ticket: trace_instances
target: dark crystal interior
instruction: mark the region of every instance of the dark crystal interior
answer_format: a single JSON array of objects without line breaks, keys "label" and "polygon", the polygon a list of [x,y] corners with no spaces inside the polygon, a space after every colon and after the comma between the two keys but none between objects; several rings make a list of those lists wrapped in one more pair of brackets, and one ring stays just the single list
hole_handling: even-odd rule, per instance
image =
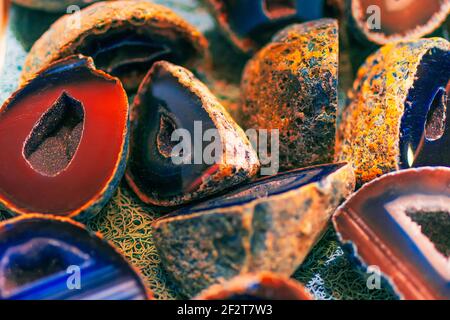
[{"label": "dark crystal interior", "polygon": [[[195,190],[201,182],[201,178],[211,166],[203,161],[203,151],[210,142],[204,142],[200,133],[216,128],[209,115],[202,106],[201,100],[187,88],[179,82],[177,78],[162,68],[157,68],[151,79],[151,83],[139,93],[140,100],[138,109],[137,122],[132,129],[132,137],[133,141],[129,166],[135,181],[141,190],[146,194],[152,194],[159,198],[173,197]],[[172,133],[178,129],[183,129],[189,132],[191,141],[185,142],[191,146],[191,158],[187,163],[175,164],[172,157],[172,149],[176,144],[185,143],[184,136],[172,141]],[[178,155],[182,155],[190,150],[181,149]],[[198,132],[201,136],[195,136]]]},{"label": "dark crystal interior", "polygon": [[33,129],[24,145],[24,155],[34,170],[46,176],[55,176],[68,166],[78,147],[82,136],[83,131],[84,111],[81,103],[64,92],[58,99],[40,119]]},{"label": "dark crystal interior", "polygon": [[288,25],[295,22],[314,20],[323,17],[325,5],[323,0],[310,1],[300,0],[284,0],[280,1],[272,0],[257,0],[237,1],[229,0],[225,2],[229,23],[232,30],[242,37],[248,37],[261,44],[267,43],[275,32]]},{"label": "dark crystal interior", "polygon": [[450,79],[450,53],[439,49],[431,49],[422,59],[418,68],[414,85],[410,90],[406,101],[404,114],[401,120],[400,143],[399,142],[400,154],[400,168],[417,167],[431,165],[450,165],[450,118],[448,105],[448,91]]},{"label": "dark crystal interior", "polygon": [[124,82],[124,86],[129,90],[131,85],[136,89],[145,74],[155,61],[166,60],[181,65],[192,57],[195,51],[191,44],[184,40],[180,39],[174,39],[168,35],[148,34],[134,30],[121,30],[111,31],[104,35],[99,36],[93,35],[86,38],[82,46],[78,51],[85,55],[93,57],[97,68],[101,69],[114,76],[118,77]]},{"label": "dark crystal interior", "polygon": [[68,265],[83,265],[83,256],[77,256],[77,249],[72,246],[63,245],[50,238],[35,238],[20,245],[14,246],[7,250],[1,261],[0,268],[0,275],[8,282],[3,284],[2,289],[14,290],[14,288],[24,286],[30,283],[57,273],[65,272]]},{"label": "dark crystal interior", "polygon": [[[430,256],[431,252],[425,250],[421,247],[422,239],[415,231],[410,222],[403,217],[407,215],[422,228],[422,234],[432,241],[437,240],[434,245],[441,250],[447,250],[448,246],[448,208],[444,207],[448,203],[450,179],[447,171],[435,169],[424,169],[402,171],[390,176],[386,176],[375,183],[369,184],[358,192],[347,202],[345,211],[356,217],[360,223],[369,227],[372,235],[382,243],[376,247],[381,246],[389,248],[389,261],[383,258],[373,258],[371,263],[377,264],[376,260],[380,259],[380,267],[388,268],[392,267],[396,268],[392,261],[398,261],[407,266],[410,272],[420,278],[425,279],[427,287],[442,296],[448,296],[450,292],[445,274],[448,270],[441,263],[438,267]],[[361,255],[374,257],[375,247],[369,247],[366,242],[355,238],[352,242],[360,244],[359,251]],[[343,232],[347,224],[343,224],[338,227],[338,232]]]},{"label": "dark crystal interior", "polygon": [[438,251],[442,254],[448,258],[450,257],[450,211],[429,211],[409,210],[405,213],[415,222],[421,226],[421,230],[423,234],[427,236],[433,243]]},{"label": "dark crystal interior", "polygon": [[430,141],[434,141],[439,139],[444,135],[445,129],[447,118],[446,119],[448,97],[446,91],[442,87],[437,93],[433,100],[428,113],[426,122],[425,127],[425,136],[426,140]]},{"label": "dark crystal interior", "polygon": [[318,182],[342,167],[344,164],[331,164],[329,165],[318,166],[305,169],[300,169],[283,173],[258,180],[247,184],[235,190],[193,206],[185,208],[179,210],[176,214],[183,214],[237,205],[245,204],[259,198],[264,198],[286,192],[303,186],[311,183]]},{"label": "dark crystal interior", "polygon": [[[52,220],[33,218],[12,223],[0,231],[0,299],[29,300],[42,299],[145,299],[145,293],[137,276],[118,253],[111,247],[86,231],[67,222]],[[68,287],[71,265],[80,268],[80,289],[72,290]]]}]

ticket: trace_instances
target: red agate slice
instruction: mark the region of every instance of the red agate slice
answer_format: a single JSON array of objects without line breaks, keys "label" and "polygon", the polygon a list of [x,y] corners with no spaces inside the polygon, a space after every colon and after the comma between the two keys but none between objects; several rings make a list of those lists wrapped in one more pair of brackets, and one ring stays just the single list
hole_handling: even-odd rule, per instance
[{"label": "red agate slice", "polygon": [[404,299],[450,299],[450,168],[438,167],[425,167],[418,169],[411,169],[388,174],[363,186],[358,192],[348,199],[333,217],[333,222],[341,240],[352,248],[358,259],[365,265],[376,265],[393,285],[396,292]]},{"label": "red agate slice", "polygon": [[73,56],[55,63],[45,70],[14,94],[0,109],[0,191],[0,203],[11,212],[19,214],[36,213],[73,216],[83,213],[90,214],[98,212],[112,194],[123,174],[127,142],[128,103],[126,94],[119,80],[95,69],[91,59],[81,56]]}]

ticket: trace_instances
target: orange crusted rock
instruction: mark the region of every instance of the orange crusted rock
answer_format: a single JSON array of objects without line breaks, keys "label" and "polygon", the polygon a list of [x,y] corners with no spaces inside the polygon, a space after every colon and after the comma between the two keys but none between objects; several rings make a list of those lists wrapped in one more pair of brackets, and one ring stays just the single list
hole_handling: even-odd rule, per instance
[{"label": "orange crusted rock", "polygon": [[334,148],[336,124],[338,60],[338,25],[336,20],[328,19],[323,19],[307,23],[293,25],[281,31],[274,37],[272,42],[258,52],[248,63],[244,71],[242,82],[242,105],[240,117],[240,123],[244,128],[265,129],[278,129],[280,138],[280,169],[290,169],[310,165],[331,162],[334,154]]},{"label": "orange crusted rock", "polygon": [[189,208],[184,208],[153,223],[155,244],[159,252],[164,267],[179,286],[180,290],[188,296],[193,296],[209,286],[248,272],[271,271],[289,277],[299,266],[321,235],[335,209],[354,189],[354,175],[351,166],[344,164],[332,164],[296,170],[254,181],[234,191]]},{"label": "orange crusted rock", "polygon": [[446,104],[450,77],[450,43],[440,37],[386,45],[370,57],[360,69],[352,90],[349,94],[349,103],[345,110],[338,133],[336,149],[337,160],[351,162],[355,168],[358,182],[363,183],[390,171],[406,168],[428,165],[450,165],[450,157],[448,146],[450,141],[449,114]]},{"label": "orange crusted rock", "polygon": [[26,82],[40,70],[56,60],[76,53],[80,53],[93,58],[97,67],[121,79],[126,89],[135,90],[153,62],[160,60],[168,60],[174,63],[190,67],[195,67],[196,63],[207,55],[207,41],[200,32],[168,8],[150,3],[146,1],[112,1],[96,3],[82,10],[77,18],[67,14],[56,21],[51,27],[33,46],[26,60],[21,78],[22,83]]},{"label": "orange crusted rock", "polygon": [[214,285],[203,291],[193,299],[198,300],[312,300],[312,298],[302,285],[295,280],[269,272],[262,272],[254,274],[247,274],[235,277],[226,282]]}]

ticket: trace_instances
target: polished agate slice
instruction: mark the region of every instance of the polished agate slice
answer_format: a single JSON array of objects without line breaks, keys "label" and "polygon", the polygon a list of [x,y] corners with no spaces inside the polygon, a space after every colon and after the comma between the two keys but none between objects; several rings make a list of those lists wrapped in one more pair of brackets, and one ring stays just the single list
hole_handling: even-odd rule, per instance
[{"label": "polished agate slice", "polygon": [[[131,151],[126,177],[130,185],[142,201],[162,206],[174,206],[193,201],[218,192],[255,176],[259,167],[257,156],[243,130],[238,126],[208,89],[189,71],[181,67],[162,61],[155,64],[141,85],[133,103],[131,118]],[[208,131],[216,134],[210,139],[203,139]],[[208,153],[208,146],[218,146],[214,152]],[[179,139],[174,135],[180,133]],[[182,132],[188,134],[182,136]],[[215,156],[209,159],[209,155]]]},{"label": "polished agate slice", "polygon": [[32,215],[25,217],[16,218],[0,224],[0,299],[21,300],[143,300],[151,297],[150,293],[143,284],[140,277],[120,254],[108,243],[71,220],[63,218],[51,218],[40,215]]},{"label": "polished agate slice", "polygon": [[304,0],[248,0],[244,1],[228,0],[207,0],[208,4],[219,25],[225,32],[229,39],[239,48],[245,52],[249,52],[256,49],[269,41],[271,36],[279,30],[293,23],[318,19],[324,17],[325,13],[325,0],[319,0],[312,1]]},{"label": "polished agate slice", "polygon": [[450,169],[442,167],[411,169],[385,175],[364,186],[341,206],[333,217],[333,223],[341,240],[364,266],[377,266],[392,285],[399,296],[405,299],[450,299]]},{"label": "polished agate slice", "polygon": [[124,173],[128,142],[128,101],[127,96],[119,80],[95,69],[91,59],[81,56],[73,56],[53,64],[15,93],[11,97],[0,109],[0,179],[0,204],[9,211],[16,214],[41,213],[82,218],[89,217],[98,212],[111,197]]}]

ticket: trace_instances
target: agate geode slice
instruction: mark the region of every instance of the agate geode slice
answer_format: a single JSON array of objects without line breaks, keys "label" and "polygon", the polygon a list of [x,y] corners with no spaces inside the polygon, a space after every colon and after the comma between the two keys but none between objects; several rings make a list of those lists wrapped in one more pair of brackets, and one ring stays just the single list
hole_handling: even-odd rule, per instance
[{"label": "agate geode slice", "polygon": [[0,300],[6,299],[17,300],[142,300],[151,298],[151,294],[145,287],[139,276],[136,272],[118,252],[115,248],[95,234],[88,231],[82,226],[69,219],[35,215],[10,220],[0,224]]},{"label": "agate geode slice", "polygon": [[387,45],[369,57],[358,73],[353,89],[349,94],[349,103],[342,116],[342,122],[338,131],[337,148],[336,152],[338,160],[352,162],[355,168],[359,183],[364,183],[382,174],[395,170],[428,165],[450,165],[450,114],[447,107],[450,75],[450,43],[443,39],[433,38]]},{"label": "agate geode slice", "polygon": [[234,191],[192,207],[183,209],[158,220],[153,224],[155,244],[160,254],[164,267],[186,295],[191,296],[212,285],[248,272],[270,271],[289,277],[302,262],[321,235],[335,209],[354,189],[354,175],[351,166],[344,164],[331,164],[292,171],[254,181]]},{"label": "agate geode slice", "polygon": [[333,222],[340,238],[365,266],[377,266],[392,285],[395,291],[404,299],[450,299],[450,169],[442,167],[428,168],[410,169],[388,174],[365,185],[339,208],[333,218]]},{"label": "agate geode slice", "polygon": [[268,272],[262,272],[260,273],[244,275],[235,277],[230,280],[223,283],[214,285],[203,291],[198,296],[193,299],[198,300],[312,300],[310,295],[300,283],[292,279]]},{"label": "agate geode slice", "polygon": [[306,0],[248,0],[244,1],[228,0],[206,0],[219,25],[231,41],[240,49],[245,52],[249,52],[267,43],[273,34],[284,27],[295,22],[306,21],[322,18],[324,16],[325,0],[318,0],[312,1]]},{"label": "agate geode slice", "polygon": [[280,139],[279,152],[281,169],[293,169],[310,165],[333,162],[336,128],[337,91],[338,79],[338,25],[336,20],[328,19],[323,19],[312,22],[290,26],[276,34],[271,43],[262,49],[249,61],[244,70],[242,82],[242,105],[239,123],[246,129],[278,129]]},{"label": "agate geode slice", "polygon": [[[186,69],[161,60],[154,64],[139,89],[133,103],[131,117],[131,152],[126,176],[130,185],[142,201],[162,206],[175,206],[207,196],[244,181],[256,175],[259,168],[259,162],[256,154],[242,129],[238,126],[208,89]],[[208,148],[213,148],[217,145],[216,152],[207,152]],[[176,160],[180,155],[189,156]],[[173,137],[179,132],[178,139]],[[213,133],[207,139],[208,132]]]},{"label": "agate geode slice", "polygon": [[77,53],[92,57],[98,68],[112,75],[120,78],[125,88],[132,91],[137,88],[153,62],[160,60],[167,60],[193,68],[206,54],[207,41],[196,29],[166,7],[156,5],[146,1],[112,1],[94,4],[82,10],[78,16],[66,15],[59,19],[33,46],[26,60],[21,80],[23,82],[29,79],[40,70],[50,63],[63,57]]},{"label": "agate geode slice", "polygon": [[15,3],[19,5],[33,9],[45,11],[50,12],[63,12],[72,13],[72,9],[76,8],[70,6],[77,6],[81,8],[91,4],[95,2],[102,1],[100,0],[11,0]]},{"label": "agate geode slice", "polygon": [[0,182],[0,202],[7,210],[18,214],[39,213],[65,216],[92,215],[99,211],[112,195],[124,173],[128,141],[128,107],[127,96],[119,80],[95,69],[91,59],[80,56],[73,56],[55,63],[15,93],[11,97],[0,109]]},{"label": "agate geode slice", "polygon": [[355,27],[358,33],[364,38],[369,41],[379,45],[383,45],[387,43],[415,39],[431,34],[437,29],[442,26],[450,12],[450,0],[428,0],[424,1],[410,0],[351,0],[348,6],[350,20],[350,24]]}]

